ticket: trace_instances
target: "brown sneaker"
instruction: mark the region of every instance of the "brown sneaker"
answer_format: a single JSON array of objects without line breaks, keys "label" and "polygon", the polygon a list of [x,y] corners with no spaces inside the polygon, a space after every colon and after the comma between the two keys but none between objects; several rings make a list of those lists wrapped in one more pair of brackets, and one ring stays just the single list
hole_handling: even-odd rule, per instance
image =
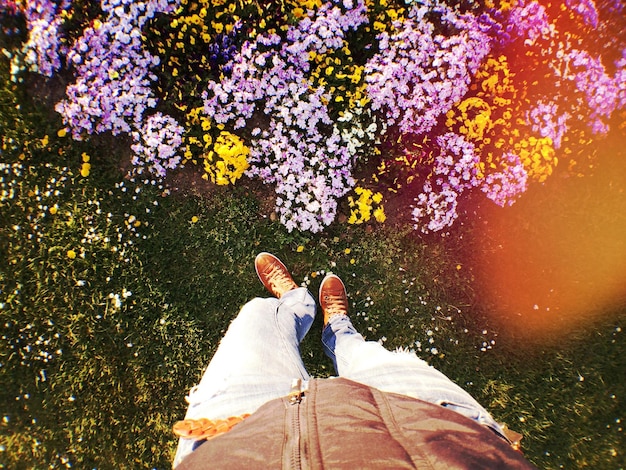
[{"label": "brown sneaker", "polygon": [[255,268],[258,276],[265,288],[276,297],[279,298],[285,293],[298,287],[292,278],[287,268],[278,258],[268,252],[263,252],[258,254],[255,260]]},{"label": "brown sneaker", "polygon": [[332,316],[339,315],[348,315],[348,302],[347,295],[344,284],[338,276],[330,274],[325,277],[320,286],[319,296],[319,300],[324,316],[324,326],[326,326]]}]

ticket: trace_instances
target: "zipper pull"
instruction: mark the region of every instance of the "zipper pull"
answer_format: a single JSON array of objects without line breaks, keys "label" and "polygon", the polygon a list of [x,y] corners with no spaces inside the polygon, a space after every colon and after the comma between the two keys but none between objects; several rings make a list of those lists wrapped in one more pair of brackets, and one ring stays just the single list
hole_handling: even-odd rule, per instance
[{"label": "zipper pull", "polygon": [[290,404],[299,404],[302,400],[304,393],[302,390],[302,378],[297,378],[292,381],[291,389],[288,395],[288,399]]}]

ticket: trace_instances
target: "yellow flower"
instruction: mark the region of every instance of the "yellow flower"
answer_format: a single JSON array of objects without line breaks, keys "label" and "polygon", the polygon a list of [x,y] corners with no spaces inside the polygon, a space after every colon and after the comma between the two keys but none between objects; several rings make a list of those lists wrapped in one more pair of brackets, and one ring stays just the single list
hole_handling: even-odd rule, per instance
[{"label": "yellow flower", "polygon": [[552,139],[548,137],[542,138],[538,138],[531,136],[522,140],[514,145],[515,152],[517,153],[527,173],[530,178],[539,182],[544,182],[552,173],[558,163],[558,159],[555,155]]},{"label": "yellow flower", "polygon": [[194,224],[198,222],[199,220],[199,218],[198,217],[194,215],[193,217],[192,215],[191,222]]},{"label": "yellow flower", "polygon": [[379,204],[382,202],[383,195],[379,192],[375,193],[369,189],[358,186],[354,188],[354,192],[360,196],[357,200],[349,196],[348,199],[351,212],[347,222],[350,224],[360,224],[369,221],[373,215],[378,222],[384,222],[386,218],[383,207]]},{"label": "yellow flower", "polygon": [[55,205],[49,208],[49,210],[50,214],[55,215],[58,211],[58,205],[55,204]]},{"label": "yellow flower", "polygon": [[85,162],[84,164],[83,162],[80,172],[81,176],[86,177],[88,177],[90,173],[91,166],[90,164]]},{"label": "yellow flower", "polygon": [[300,253],[304,251],[304,247],[303,245],[299,245],[296,250],[299,254]]},{"label": "yellow flower", "polygon": [[[222,131],[214,143],[213,150],[204,155],[204,166],[206,172],[213,182],[219,185],[225,185],[233,183],[242,176],[249,166],[247,158],[249,156],[250,150],[239,137],[226,131]],[[205,140],[208,134],[205,136]]]},{"label": "yellow flower", "polygon": [[385,222],[386,218],[383,207],[379,207],[374,210],[374,211],[373,215],[377,222],[381,223]]},{"label": "yellow flower", "polygon": [[71,249],[67,251],[67,257],[71,259],[75,259],[77,255],[75,251],[72,249]]},{"label": "yellow flower", "polygon": [[344,251],[345,254],[349,254],[351,253],[351,249],[350,248],[346,248]]},{"label": "yellow flower", "polygon": [[58,137],[65,137],[67,134],[67,128],[61,128],[57,133]]}]

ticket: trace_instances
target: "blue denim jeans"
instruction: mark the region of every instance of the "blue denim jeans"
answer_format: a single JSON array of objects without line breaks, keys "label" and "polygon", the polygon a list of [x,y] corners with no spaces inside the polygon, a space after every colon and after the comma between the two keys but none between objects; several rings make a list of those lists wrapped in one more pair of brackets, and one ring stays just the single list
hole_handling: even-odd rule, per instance
[{"label": "blue denim jeans", "polygon": [[[316,313],[316,302],[306,288],[298,288],[284,294],[281,298],[255,298],[246,304],[229,327],[199,384],[194,387],[186,398],[189,404],[185,419],[203,418],[218,419],[254,412],[267,401],[289,394],[294,379],[303,379],[305,386],[310,377],[301,359],[299,344],[311,327]],[[322,340],[326,354],[333,360],[338,375],[385,391],[402,394],[448,407],[501,433],[501,428],[482,407],[466,392],[412,353],[390,352],[378,343],[366,341],[354,328],[347,316],[333,316],[322,332]],[[202,442],[180,438],[173,466],[177,465]]]}]

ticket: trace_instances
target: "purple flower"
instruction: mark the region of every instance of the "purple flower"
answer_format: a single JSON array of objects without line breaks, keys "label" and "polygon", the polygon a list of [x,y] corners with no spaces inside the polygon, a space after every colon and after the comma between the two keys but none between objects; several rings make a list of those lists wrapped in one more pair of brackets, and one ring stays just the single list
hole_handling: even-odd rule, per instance
[{"label": "purple flower", "polygon": [[324,53],[330,49],[343,48],[345,32],[366,21],[364,3],[359,0],[354,8],[344,11],[328,2],[316,11],[311,10],[299,24],[288,29],[284,43],[277,35],[259,35],[254,42],[246,41],[232,60],[232,74],[219,82],[213,81],[209,83],[204,102],[204,112],[216,122],[238,129],[247,126],[255,112],[261,112],[269,119],[265,129],[255,128],[249,143],[250,152],[248,176],[261,178],[265,183],[274,184],[277,196],[276,207],[280,220],[290,231],[295,229],[318,232],[335,219],[337,200],[355,184],[351,174],[356,152],[361,143],[354,143],[354,137],[341,131],[331,118],[326,104],[331,96],[322,87],[312,90],[306,75],[309,71],[308,52]]},{"label": "purple flower", "polygon": [[26,23],[28,31],[28,40],[24,46],[25,60],[32,70],[46,76],[50,77],[61,68],[60,55],[66,52],[62,44],[61,26],[63,21],[60,15],[62,11],[68,8],[71,2],[68,0],[64,0],[59,3],[48,0],[32,0],[27,3],[25,11]]},{"label": "purple flower", "polygon": [[436,138],[437,149],[432,174],[424,184],[422,193],[415,198],[412,214],[415,222],[415,227],[425,233],[439,231],[452,225],[457,218],[458,197],[467,190],[478,186],[482,183],[478,173],[480,162],[480,158],[473,144],[460,135],[449,132]]},{"label": "purple flower", "polygon": [[553,142],[554,148],[557,149],[561,147],[563,137],[569,129],[567,123],[571,116],[568,112],[563,112],[559,114],[559,105],[555,102],[550,101],[538,100],[536,105],[527,113],[527,121],[530,125],[533,132],[537,133],[543,137],[550,137]]},{"label": "purple flower", "polygon": [[132,163],[142,172],[144,168],[159,177],[165,177],[167,170],[177,168],[181,160],[180,153],[184,128],[178,124],[176,120],[171,117],[156,113],[146,119],[141,128],[131,133],[134,143],[131,148],[134,153]]},{"label": "purple flower", "polygon": [[475,147],[471,142],[465,140],[464,136],[450,132],[436,138],[436,142],[440,150],[440,154],[435,157],[435,163],[433,169],[433,174],[438,187],[454,189],[457,192],[462,192],[466,189],[477,186],[479,182],[477,178],[480,159],[476,152]]},{"label": "purple flower", "polygon": [[490,172],[485,178],[481,185],[481,189],[487,196],[490,199],[500,206],[512,205],[519,196],[526,191],[527,186],[528,176],[519,157],[512,153],[506,153],[498,160],[498,164],[501,168],[495,172]]},{"label": "purple flower", "polygon": [[568,8],[576,13],[582,17],[584,22],[594,28],[597,28],[599,21],[599,17],[594,0],[565,0],[565,4]]},{"label": "purple flower", "polygon": [[547,13],[545,7],[536,1],[520,0],[511,10],[507,24],[507,30],[510,31],[513,39],[520,38],[524,40],[524,44],[528,46],[534,44],[538,40],[552,37],[556,34],[554,28],[550,21]]},{"label": "purple flower", "polygon": [[[395,34],[381,33],[378,38],[380,52],[370,59],[365,67],[365,80],[372,109],[386,117],[389,125],[396,125],[402,134],[423,134],[429,132],[437,123],[438,119],[467,93],[473,75],[491,47],[489,37],[481,31],[476,16],[457,14],[447,6],[435,4],[430,6],[412,6],[409,12],[409,17]],[[446,37],[436,33],[434,26],[427,18],[426,13],[438,12],[443,26],[457,32]]]},{"label": "purple flower", "polygon": [[614,81],[615,86],[617,90],[617,106],[620,110],[626,108],[626,49],[622,49],[622,58],[618,60],[615,64],[617,69],[615,74]]},{"label": "purple flower", "polygon": [[141,38],[141,26],[158,11],[168,12],[177,5],[178,1],[153,0],[146,3],[136,3],[129,0],[102,0],[102,10],[109,15],[104,22],[97,23],[86,29],[67,54],[68,63],[74,64],[76,81],[65,89],[67,98],[57,103],[55,108],[62,116],[65,124],[71,128],[73,137],[78,140],[85,134],[111,132],[115,135],[123,132],[128,133],[142,125],[144,110],[155,107],[156,101],[150,86],[156,78],[150,71],[160,60],[143,49]]},{"label": "purple flower", "polygon": [[573,82],[578,92],[582,95],[587,108],[588,120],[593,133],[598,134],[607,134],[609,129],[608,121],[618,105],[619,88],[615,80],[608,76],[600,58],[591,56],[588,51],[573,49],[563,58],[567,66],[564,78]]},{"label": "purple flower", "polygon": [[458,193],[449,188],[445,188],[435,191],[432,186],[431,182],[427,181],[423,187],[423,191],[415,200],[415,205],[412,212],[413,218],[416,222],[414,228],[423,232],[423,233],[436,232],[451,226],[458,217],[457,209],[458,203]]}]

